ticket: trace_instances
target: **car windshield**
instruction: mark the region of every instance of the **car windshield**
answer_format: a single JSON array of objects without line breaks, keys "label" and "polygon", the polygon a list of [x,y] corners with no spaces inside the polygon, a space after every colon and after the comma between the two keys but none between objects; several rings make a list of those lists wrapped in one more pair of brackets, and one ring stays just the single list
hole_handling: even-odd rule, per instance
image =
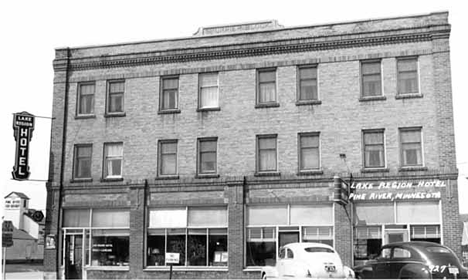
[{"label": "car windshield", "polygon": [[333,253],[335,252],[331,249],[323,247],[309,247],[304,249],[306,252],[313,253]]}]

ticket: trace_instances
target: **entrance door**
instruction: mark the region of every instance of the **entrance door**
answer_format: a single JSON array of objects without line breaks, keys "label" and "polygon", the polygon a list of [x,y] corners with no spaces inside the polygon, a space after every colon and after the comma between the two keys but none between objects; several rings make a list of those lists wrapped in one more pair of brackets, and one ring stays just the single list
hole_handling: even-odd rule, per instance
[{"label": "entrance door", "polygon": [[64,258],[65,272],[65,279],[83,279],[83,234],[76,234],[72,235],[65,235],[65,254]]},{"label": "entrance door", "polygon": [[299,232],[279,232],[279,246],[280,248],[285,245],[290,243],[299,242]]},{"label": "entrance door", "polygon": [[397,242],[404,242],[409,241],[408,232],[408,230],[406,229],[386,229],[385,232],[385,244],[387,244]]}]

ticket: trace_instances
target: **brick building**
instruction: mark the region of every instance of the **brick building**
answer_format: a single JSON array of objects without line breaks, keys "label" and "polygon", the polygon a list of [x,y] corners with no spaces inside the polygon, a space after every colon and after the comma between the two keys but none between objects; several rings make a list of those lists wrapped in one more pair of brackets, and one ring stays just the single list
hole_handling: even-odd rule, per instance
[{"label": "brick building", "polygon": [[[289,28],[272,21],[200,28],[192,37],[157,41],[56,49],[50,171],[47,208],[47,241],[55,241],[45,251],[45,274],[52,278],[169,278],[169,264],[164,253],[179,253],[179,262],[173,266],[174,278],[258,278],[261,266],[275,263],[279,246],[289,242],[323,242],[333,245],[348,265],[358,264],[370,258],[382,244],[402,240],[429,240],[446,244],[460,254],[460,235],[451,87],[448,12],[421,15]],[[344,207],[332,201],[333,178],[336,174],[350,185],[352,201]]]}]

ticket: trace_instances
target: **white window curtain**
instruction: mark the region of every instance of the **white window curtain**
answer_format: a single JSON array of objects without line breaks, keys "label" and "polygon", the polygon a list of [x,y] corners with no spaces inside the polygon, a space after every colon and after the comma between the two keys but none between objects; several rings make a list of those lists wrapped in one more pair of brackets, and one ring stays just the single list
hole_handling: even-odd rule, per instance
[{"label": "white window curtain", "polygon": [[184,208],[156,209],[150,210],[149,221],[149,228],[160,228],[183,227],[187,227],[187,211],[185,207]]},{"label": "white window curtain", "polygon": [[64,210],[63,223],[63,227],[89,227],[90,225],[90,210],[87,209],[85,210],[78,209],[80,210],[69,209],[71,210]]},{"label": "white window curtain", "polygon": [[128,210],[111,210],[93,209],[92,216],[92,227],[107,227],[111,228],[116,227],[129,227],[130,214]]},{"label": "white window curtain", "polygon": [[95,85],[93,84],[84,84],[80,85],[80,91],[79,110],[79,114],[90,114],[94,113],[94,99]]},{"label": "white window curtain", "polygon": [[376,204],[372,203],[366,204],[356,205],[356,218],[358,219],[358,223],[373,224],[391,224],[395,222],[394,215],[394,207],[393,203],[382,203]]},{"label": "white window curtain", "polygon": [[106,147],[107,154],[106,158],[107,162],[107,177],[112,177],[121,176],[122,174],[122,170],[123,148],[123,144],[119,143],[120,144],[107,144]]},{"label": "white window curtain", "polygon": [[277,163],[276,156],[277,156],[276,143],[277,140],[275,136],[270,138],[259,138],[259,144],[258,142],[259,150],[259,171],[276,171],[277,167]]},{"label": "white window curtain", "polygon": [[290,205],[290,225],[333,225],[333,209],[332,205],[315,206],[305,205]]},{"label": "white window curtain", "polygon": [[211,207],[203,208],[196,207],[188,209],[188,226],[200,226],[209,227],[213,226],[218,227],[227,227],[228,225],[227,209],[224,207]]},{"label": "white window curtain", "polygon": [[206,74],[200,74],[200,108],[214,108],[219,107],[218,102],[218,73],[210,73]]},{"label": "white window curtain", "polygon": [[170,142],[166,143],[161,143],[161,175],[173,175],[177,173],[177,142]]},{"label": "white window curtain", "polygon": [[316,169],[320,168],[319,159],[319,135],[301,135],[300,138],[301,156],[300,160],[301,160],[300,166],[301,170],[307,170]]},{"label": "white window curtain", "polygon": [[398,86],[399,94],[412,93],[418,93],[419,89],[418,88],[418,66],[417,59],[415,58],[413,59],[402,59],[398,60]]},{"label": "white window curtain", "polygon": [[248,225],[287,225],[288,221],[288,211],[286,205],[280,205],[276,206],[249,206],[247,209]]},{"label": "white window curtain", "polygon": [[422,158],[421,135],[421,129],[415,130],[402,130],[401,133],[402,157],[403,155],[403,165],[408,166],[422,165]]},{"label": "white window curtain", "polygon": [[397,219],[397,223],[440,223],[440,213],[439,204],[436,200],[435,202],[397,202],[396,207]]}]

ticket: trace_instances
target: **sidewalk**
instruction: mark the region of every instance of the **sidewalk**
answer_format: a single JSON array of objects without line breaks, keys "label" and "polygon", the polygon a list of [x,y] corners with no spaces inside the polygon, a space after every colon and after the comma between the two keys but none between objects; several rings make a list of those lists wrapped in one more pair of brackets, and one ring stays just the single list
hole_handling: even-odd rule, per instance
[{"label": "sidewalk", "polygon": [[5,278],[6,279],[38,279],[42,280],[43,278],[43,272],[41,271],[35,271],[31,272],[10,272],[6,273]]},{"label": "sidewalk", "polygon": [[5,279],[43,279],[43,268],[42,264],[33,263],[13,264],[8,264],[7,262],[6,267],[6,272]]}]

